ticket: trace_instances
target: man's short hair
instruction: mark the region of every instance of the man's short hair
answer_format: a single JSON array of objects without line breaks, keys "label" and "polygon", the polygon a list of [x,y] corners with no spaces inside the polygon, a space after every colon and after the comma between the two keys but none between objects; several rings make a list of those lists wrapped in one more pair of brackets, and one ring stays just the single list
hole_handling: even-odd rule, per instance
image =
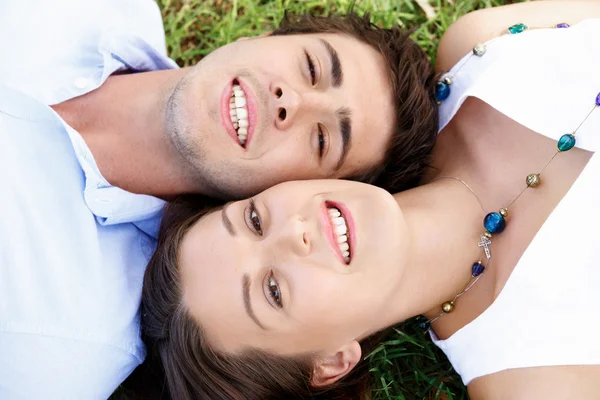
[{"label": "man's short hair", "polygon": [[418,185],[429,163],[438,128],[438,108],[433,94],[436,77],[432,66],[427,56],[422,50],[410,37],[411,32],[396,26],[389,29],[380,28],[371,22],[368,12],[361,17],[352,12],[344,16],[285,15],[278,29],[274,30],[272,35],[282,35],[324,33],[337,33],[346,34],[369,45],[381,54],[385,61],[394,100],[394,111],[393,132],[382,162],[375,166],[347,178],[377,185],[392,192],[396,192]]}]

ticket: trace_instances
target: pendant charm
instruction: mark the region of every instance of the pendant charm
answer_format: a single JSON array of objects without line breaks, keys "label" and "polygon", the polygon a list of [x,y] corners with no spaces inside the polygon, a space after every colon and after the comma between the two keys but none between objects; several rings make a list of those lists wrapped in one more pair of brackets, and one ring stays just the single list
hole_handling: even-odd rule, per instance
[{"label": "pendant charm", "polygon": [[527,176],[526,181],[527,187],[534,188],[535,188],[539,186],[541,182],[540,177],[540,176],[541,175],[533,173],[535,174],[530,174]]},{"label": "pendant charm", "polygon": [[485,268],[485,267],[481,262],[477,262],[473,264],[472,269],[472,277],[474,278],[480,275],[484,272]]},{"label": "pendant charm", "polygon": [[450,93],[450,86],[445,80],[437,83],[435,89],[435,98],[438,104],[439,104],[449,97]]},{"label": "pendant charm", "polygon": [[454,302],[452,301],[448,302],[445,302],[442,306],[442,311],[445,313],[451,313],[454,309]]},{"label": "pendant charm", "polygon": [[575,146],[576,142],[575,136],[572,134],[564,134],[559,140],[557,145],[559,152],[563,152],[567,151],[571,149]]},{"label": "pendant charm", "polygon": [[501,213],[497,212],[494,212],[487,214],[484,220],[484,226],[486,230],[493,234],[503,232],[506,226],[506,222],[504,217]]},{"label": "pendant charm", "polygon": [[481,242],[478,243],[478,247],[482,247],[486,256],[487,259],[489,260],[491,257],[491,252],[489,248],[489,247],[491,244],[491,240],[487,237],[485,235],[481,235]]},{"label": "pendant charm", "polygon": [[474,46],[472,50],[474,55],[478,56],[479,57],[483,56],[486,52],[487,48],[485,44],[478,44]]},{"label": "pendant charm", "polygon": [[428,331],[431,325],[429,321],[425,317],[421,316],[420,316],[416,318],[417,327],[418,326],[420,330],[427,331]]},{"label": "pendant charm", "polygon": [[513,34],[518,34],[523,32],[528,29],[527,25],[523,24],[524,23],[519,23],[508,28],[509,33],[515,35]]}]

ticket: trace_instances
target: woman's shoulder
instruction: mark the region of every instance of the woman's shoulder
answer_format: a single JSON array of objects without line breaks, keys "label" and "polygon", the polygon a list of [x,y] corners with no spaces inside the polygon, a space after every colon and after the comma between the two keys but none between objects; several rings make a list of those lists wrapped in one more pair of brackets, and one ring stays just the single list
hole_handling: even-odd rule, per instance
[{"label": "woman's shoulder", "polygon": [[587,0],[571,0],[569,1],[539,1],[515,4],[473,11],[457,19],[447,30],[441,39],[436,58],[436,71],[443,72],[450,70],[462,57],[470,52],[475,44],[486,42],[506,32],[509,26],[520,23],[524,23],[531,27],[550,27],[563,22],[573,25],[586,18],[600,18],[600,2]]}]

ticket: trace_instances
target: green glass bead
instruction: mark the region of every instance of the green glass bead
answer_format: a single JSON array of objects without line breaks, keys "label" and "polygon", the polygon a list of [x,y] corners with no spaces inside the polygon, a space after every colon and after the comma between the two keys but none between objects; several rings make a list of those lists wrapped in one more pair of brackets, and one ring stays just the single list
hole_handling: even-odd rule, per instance
[{"label": "green glass bead", "polygon": [[575,136],[572,134],[565,134],[559,139],[558,144],[557,146],[559,151],[563,152],[567,151],[571,149],[575,146],[576,142]]},{"label": "green glass bead", "polygon": [[528,29],[527,25],[523,24],[524,23],[520,23],[509,27],[508,30],[510,34],[518,34]]}]

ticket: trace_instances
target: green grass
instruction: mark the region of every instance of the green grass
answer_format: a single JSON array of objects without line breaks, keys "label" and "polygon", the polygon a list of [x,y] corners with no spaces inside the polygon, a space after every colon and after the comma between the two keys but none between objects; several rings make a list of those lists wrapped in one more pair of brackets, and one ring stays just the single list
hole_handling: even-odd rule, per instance
[{"label": "green grass", "polygon": [[[413,0],[329,0],[325,1],[247,0],[159,0],[163,15],[169,54],[182,66],[193,65],[205,55],[219,47],[244,36],[252,36],[273,29],[282,18],[285,10],[295,14],[308,12],[317,14],[344,13],[354,4],[354,10],[360,13],[370,11],[374,23],[384,27],[398,24],[407,28],[415,28],[413,38],[429,55],[434,63],[435,52],[442,34],[458,17],[476,9],[505,4],[510,1],[492,0],[429,0],[436,14],[429,20],[419,5]],[[467,399],[466,391],[443,354],[431,342],[409,322],[395,331],[381,346],[368,356],[372,371],[375,399],[413,400],[422,399]]]}]

